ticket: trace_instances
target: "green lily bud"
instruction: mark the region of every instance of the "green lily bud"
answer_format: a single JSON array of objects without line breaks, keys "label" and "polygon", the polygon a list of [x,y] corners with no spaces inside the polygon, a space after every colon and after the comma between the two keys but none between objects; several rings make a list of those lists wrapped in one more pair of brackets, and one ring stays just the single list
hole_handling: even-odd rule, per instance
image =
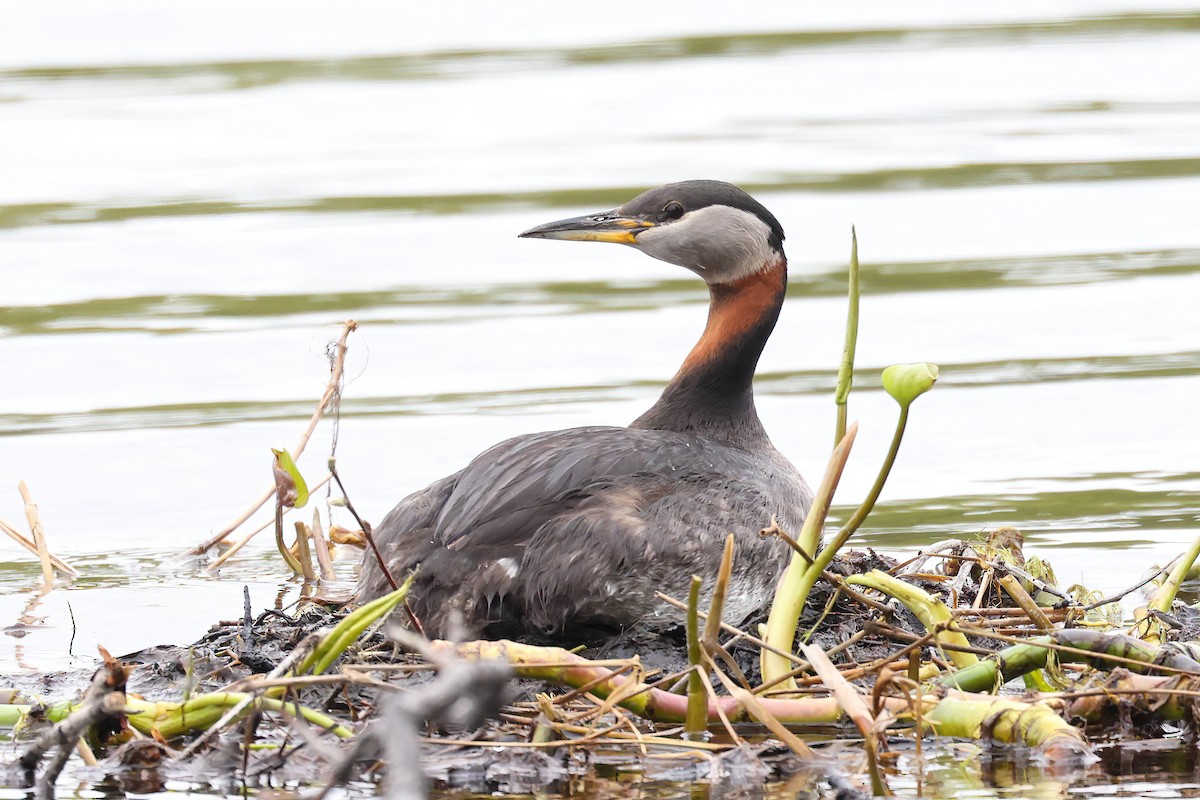
[{"label": "green lily bud", "polygon": [[894,365],[885,369],[882,374],[882,384],[886,391],[903,407],[907,408],[917,397],[931,389],[938,378],[939,368],[935,364],[923,362],[914,364]]}]

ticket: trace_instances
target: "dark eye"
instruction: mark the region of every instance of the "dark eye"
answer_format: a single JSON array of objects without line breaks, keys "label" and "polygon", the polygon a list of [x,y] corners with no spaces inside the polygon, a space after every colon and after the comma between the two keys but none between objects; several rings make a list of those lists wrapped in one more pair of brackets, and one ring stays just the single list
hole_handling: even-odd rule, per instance
[{"label": "dark eye", "polygon": [[685,210],[682,204],[676,201],[670,201],[665,205],[661,214],[661,218],[665,220],[676,220],[684,216]]}]

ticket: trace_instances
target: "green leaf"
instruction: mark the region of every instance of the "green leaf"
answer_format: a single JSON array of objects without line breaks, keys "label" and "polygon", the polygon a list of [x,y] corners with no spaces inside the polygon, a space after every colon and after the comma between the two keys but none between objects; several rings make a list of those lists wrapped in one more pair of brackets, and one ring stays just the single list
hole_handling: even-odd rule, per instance
[{"label": "green leaf", "polygon": [[276,493],[281,505],[285,507],[301,508],[305,506],[309,497],[308,489],[305,481],[289,452],[285,449],[272,449],[274,456],[273,473],[276,485]]}]

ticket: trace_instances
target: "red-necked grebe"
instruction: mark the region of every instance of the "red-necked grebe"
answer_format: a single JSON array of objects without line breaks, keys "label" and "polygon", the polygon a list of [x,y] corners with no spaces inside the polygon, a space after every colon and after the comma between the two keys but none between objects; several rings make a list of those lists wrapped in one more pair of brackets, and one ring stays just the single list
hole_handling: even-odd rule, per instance
[{"label": "red-necked grebe", "polygon": [[[693,573],[712,583],[727,534],[737,537],[735,567],[725,607],[725,620],[736,623],[767,604],[789,555],[785,544],[758,534],[774,516],[785,530],[799,532],[812,492],[796,469],[771,443],[756,413],[751,382],[760,354],[775,325],[785,296],[787,269],[781,225],[765,207],[737,187],[720,181],[694,180],[648,190],[616,210],[540,225],[520,237],[622,243],[698,274],[709,286],[710,304],[706,329],[656,403],[627,427],[588,427],[518,436],[484,451],[462,470],[406,497],[385,517],[374,536],[396,579],[420,567],[409,602],[431,636],[447,635],[457,619],[468,636],[492,629],[571,634],[572,629],[624,629],[639,624],[662,628],[678,623],[680,615],[654,596],[657,590],[683,599]],[[368,551],[357,590],[360,602],[380,595],[390,587]]]}]

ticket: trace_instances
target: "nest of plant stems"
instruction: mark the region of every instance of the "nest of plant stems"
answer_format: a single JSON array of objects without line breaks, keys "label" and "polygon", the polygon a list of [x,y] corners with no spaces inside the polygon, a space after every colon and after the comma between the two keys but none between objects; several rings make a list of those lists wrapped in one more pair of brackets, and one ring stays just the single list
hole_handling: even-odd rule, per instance
[{"label": "nest of plant stems", "polygon": [[348,614],[315,602],[292,614],[274,612],[221,623],[189,648],[159,648],[118,659],[107,657],[82,697],[50,703],[9,695],[6,708],[21,726],[9,778],[51,792],[60,754],[86,748],[121,788],[140,793],[159,790],[171,779],[218,786],[383,784],[390,796],[420,796],[429,785],[480,792],[568,791],[623,772],[674,780],[709,780],[730,788],[778,781],[828,794],[883,793],[905,759],[945,737],[968,738],[990,748],[1017,747],[1060,768],[1092,762],[1089,739],[1157,735],[1192,724],[1200,669],[1188,645],[1151,641],[1150,633],[1171,633],[1162,614],[1147,613],[1133,631],[1119,630],[1111,601],[1058,585],[1047,565],[1024,555],[1019,533],[1003,528],[975,542],[950,540],[899,563],[869,551],[850,551],[833,561],[804,603],[785,675],[771,677],[761,658],[773,648],[753,625],[719,624],[691,598],[662,598],[682,609],[690,621],[674,635],[629,634],[574,651],[547,641],[429,641],[409,629],[402,602],[409,585]]}]

